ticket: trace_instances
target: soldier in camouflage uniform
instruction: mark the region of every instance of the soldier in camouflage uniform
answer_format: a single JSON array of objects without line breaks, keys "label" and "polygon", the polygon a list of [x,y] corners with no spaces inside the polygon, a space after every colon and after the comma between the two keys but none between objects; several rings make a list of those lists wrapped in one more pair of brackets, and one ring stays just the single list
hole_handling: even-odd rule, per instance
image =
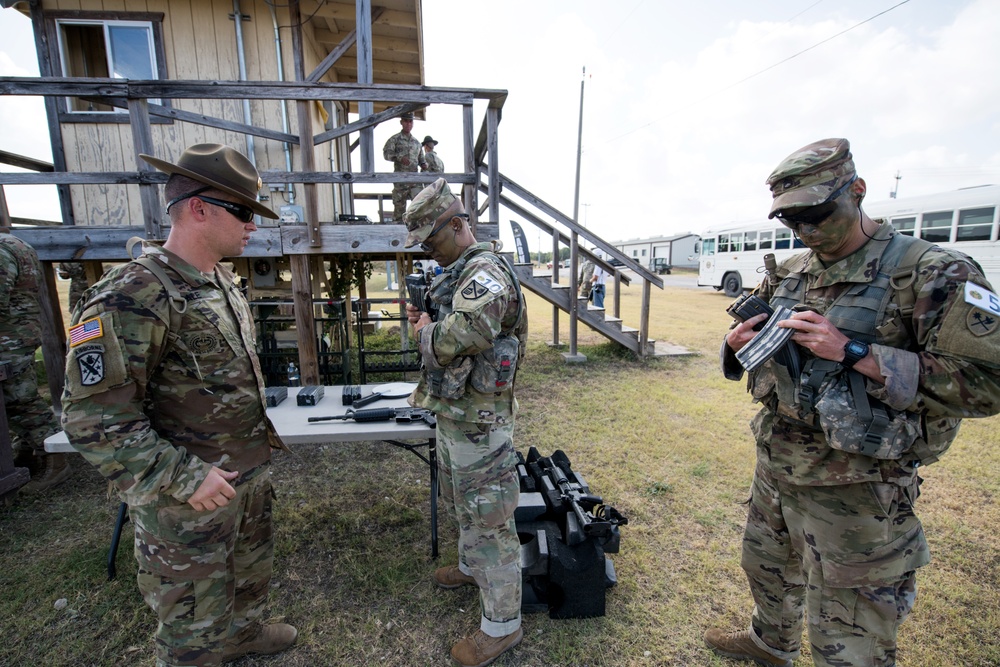
[{"label": "soldier in camouflage uniform", "polygon": [[255,348],[251,313],[232,276],[218,261],[241,254],[255,228],[254,213],[273,219],[278,216],[255,199],[261,184],[257,170],[241,153],[215,143],[188,147],[175,165],[143,154],[141,158],[170,175],[164,190],[172,226],[163,247],[145,243],[143,257],[113,269],[86,293],[74,313],[67,360],[62,422],[72,445],[112,483],[128,506],[134,528],[139,590],[158,617],[155,654],[158,666],[213,666],[249,653],[276,653],[295,643],[296,629],[288,624],[261,624],[272,571],[273,545],[271,516],[270,449],[281,445],[265,412],[263,379]]},{"label": "soldier in camouflage uniform", "polygon": [[[791,665],[799,652],[803,621],[806,615],[812,657],[816,666],[895,665],[897,630],[915,604],[915,571],[929,562],[928,546],[914,508],[919,491],[918,467],[936,461],[955,438],[962,418],[988,416],[1000,412],[1000,316],[988,306],[992,289],[975,262],[963,255],[896,232],[888,223],[872,221],[860,207],[867,185],[857,176],[847,140],[829,139],[805,146],[785,159],[767,179],[773,195],[771,214],[793,230],[810,250],[783,261],[755,291],[772,305],[796,310],[778,326],[795,331],[791,338],[798,353],[798,374],[790,355],[773,357],[749,376],[749,391],[764,406],[750,424],[757,440],[757,462],[743,544],[742,565],[747,574],[755,605],[749,629],[731,634],[714,628],[706,632],[706,644],[722,655],[766,665]],[[756,336],[752,328],[768,317],[762,313],[732,328],[722,348],[723,372],[736,381],[744,372],[734,355]]]},{"label": "soldier in camouflage uniform", "polygon": [[591,259],[588,258],[583,261],[578,278],[579,297],[590,300],[592,295],[592,278],[594,274],[595,264]]},{"label": "soldier in camouflage uniform", "polygon": [[445,169],[443,162],[437,154],[434,149],[439,142],[435,140],[429,135],[426,135],[422,143],[426,164],[422,169],[422,171],[437,173],[443,173]]},{"label": "soldier in camouflage uniform", "polygon": [[[419,141],[411,134],[414,118],[413,113],[405,113],[400,118],[402,130],[388,139],[383,148],[383,155],[385,160],[393,162],[394,172],[417,172],[424,169],[427,163]],[[395,183],[392,191],[393,213],[393,220],[398,222],[402,220],[406,207],[406,201],[414,198],[421,190],[422,185],[411,183]]]},{"label": "soldier in camouflage uniform", "polygon": [[0,229],[0,361],[10,362],[9,379],[2,383],[7,416],[12,439],[16,466],[29,468],[33,478],[21,488],[21,493],[37,493],[63,482],[71,473],[64,454],[45,454],[44,439],[60,430],[50,405],[39,396],[35,367],[35,352],[41,344],[41,309],[37,293],[43,288],[42,270],[37,254],[31,246],[9,233],[9,229]]},{"label": "soldier in camouflage uniform", "polygon": [[59,275],[63,280],[70,279],[69,300],[69,311],[73,310],[85,291],[88,287],[85,268],[82,262],[70,261],[68,262],[60,262],[57,267]]},{"label": "soldier in camouflage uniform", "polygon": [[430,286],[430,297],[440,308],[436,321],[408,303],[407,315],[418,337],[423,368],[420,381],[409,403],[436,413],[441,495],[446,506],[459,522],[459,565],[436,569],[433,579],[441,588],[452,589],[471,584],[480,588],[481,616],[480,630],[452,646],[451,656],[460,666],[487,665],[522,639],[520,548],[513,517],[520,493],[512,435],[517,407],[513,385],[517,365],[523,357],[527,333],[527,319],[516,276],[489,243],[476,243],[460,200],[452,194],[444,179],[438,179],[413,200],[404,219],[408,229],[407,248],[417,244],[445,269]]}]

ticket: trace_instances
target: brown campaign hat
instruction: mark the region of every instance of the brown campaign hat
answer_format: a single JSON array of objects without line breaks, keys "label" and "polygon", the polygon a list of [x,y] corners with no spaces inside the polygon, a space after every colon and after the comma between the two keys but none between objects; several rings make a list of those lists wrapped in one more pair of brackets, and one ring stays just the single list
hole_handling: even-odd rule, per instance
[{"label": "brown campaign hat", "polygon": [[429,143],[435,146],[440,142],[434,140],[430,135],[426,135],[422,141],[422,145],[425,145]]},{"label": "brown campaign hat", "polygon": [[769,218],[773,218],[780,210],[792,208],[807,208],[824,203],[839,188],[857,175],[848,140],[841,138],[831,138],[814,142],[797,150],[784,159],[765,181],[772,192],[773,199]]},{"label": "brown campaign hat", "polygon": [[181,155],[176,164],[145,154],[140,154],[141,158],[159,170],[169,174],[179,174],[206,184],[237,198],[260,215],[270,219],[278,219],[278,215],[257,200],[257,194],[263,184],[257,170],[247,157],[235,149],[219,144],[206,143],[193,145],[187,148]]}]

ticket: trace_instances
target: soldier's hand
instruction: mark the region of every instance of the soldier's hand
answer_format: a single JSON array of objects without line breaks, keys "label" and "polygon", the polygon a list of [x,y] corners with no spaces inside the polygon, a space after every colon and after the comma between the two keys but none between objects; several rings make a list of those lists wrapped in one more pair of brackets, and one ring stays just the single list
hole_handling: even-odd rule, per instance
[{"label": "soldier's hand", "polygon": [[410,160],[406,157],[402,157],[400,161],[402,165],[407,166],[411,165],[410,164]]},{"label": "soldier's hand", "polygon": [[210,511],[228,505],[230,500],[236,496],[236,491],[228,482],[236,479],[240,473],[235,471],[229,472],[213,466],[206,478],[187,502],[195,509],[199,511]]},{"label": "soldier's hand", "polygon": [[406,307],[407,315],[408,322],[412,325],[416,325],[422,312],[419,308],[412,304],[407,303]]},{"label": "soldier's hand", "polygon": [[728,345],[734,352],[738,351],[748,343],[756,336],[758,332],[753,331],[753,327],[767,319],[767,313],[760,313],[739,324],[735,327],[727,334],[726,341]]},{"label": "soldier's hand", "polygon": [[791,317],[779,323],[778,327],[795,329],[791,339],[801,346],[807,349],[819,358],[836,361],[842,360],[844,356],[844,348],[849,339],[826,318],[815,311],[807,310],[794,313]]}]

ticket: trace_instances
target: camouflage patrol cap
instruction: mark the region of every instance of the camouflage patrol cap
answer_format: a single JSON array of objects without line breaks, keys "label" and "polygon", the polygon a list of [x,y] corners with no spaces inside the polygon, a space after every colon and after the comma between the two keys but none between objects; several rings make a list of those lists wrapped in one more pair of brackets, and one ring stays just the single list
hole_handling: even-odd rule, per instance
[{"label": "camouflage patrol cap", "polygon": [[841,138],[829,138],[812,143],[797,150],[784,159],[765,181],[772,192],[773,200],[768,218],[773,218],[779,210],[791,208],[805,208],[822,204],[841,186],[856,175],[848,140]]},{"label": "camouflage patrol cap", "polygon": [[438,178],[419,193],[409,204],[403,216],[403,221],[408,230],[405,247],[412,247],[424,241],[431,233],[434,225],[444,213],[450,209],[458,199],[451,191],[444,178]]}]

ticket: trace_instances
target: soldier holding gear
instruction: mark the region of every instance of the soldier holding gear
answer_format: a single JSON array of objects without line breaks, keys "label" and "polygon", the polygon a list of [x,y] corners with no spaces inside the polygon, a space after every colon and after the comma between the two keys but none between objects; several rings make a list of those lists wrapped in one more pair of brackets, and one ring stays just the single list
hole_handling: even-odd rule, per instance
[{"label": "soldier holding gear", "polygon": [[[983,309],[992,290],[976,263],[964,255],[897,232],[890,224],[871,220],[861,208],[866,182],[857,176],[847,139],[827,139],[805,146],[784,159],[767,180],[774,198],[770,214],[792,229],[810,250],[783,261],[755,290],[768,304],[798,310],[778,326],[791,329],[801,358],[801,373],[795,376],[775,357],[749,375],[750,392],[764,406],[750,424],[757,441],[757,461],[741,556],[755,604],[748,630],[730,633],[714,628],[705,633],[706,643],[720,655],[764,664],[790,666],[799,653],[804,614],[807,618],[811,653],[815,666],[896,665],[896,636],[916,600],[915,571],[929,562],[928,546],[914,508],[919,492],[918,466],[935,462],[955,438],[962,418],[987,416],[1000,412],[1000,334],[997,314]],[[753,327],[768,317],[761,313],[733,327],[723,344],[722,363],[726,378],[737,380],[744,374],[734,354],[756,336]]]},{"label": "soldier holding gear", "polygon": [[217,144],[198,144],[185,149],[176,164],[141,154],[141,158],[170,175],[164,190],[172,226],[163,247],[145,244],[141,258],[110,270],[84,297],[74,312],[68,352],[62,423],[72,445],[110,480],[128,506],[134,527],[139,589],[157,617],[156,665],[214,666],[249,653],[275,653],[292,646],[298,633],[290,624],[261,624],[273,563],[270,449],[282,445],[265,413],[263,378],[254,343],[252,315],[231,274],[218,262],[242,254],[255,228],[255,214],[274,219],[278,216],[256,200],[261,181],[252,163],[236,150]]},{"label": "soldier holding gear", "polygon": [[442,502],[454,512],[459,524],[459,565],[436,569],[433,579],[441,588],[452,589],[471,584],[480,588],[481,629],[452,646],[451,656],[460,666],[485,666],[522,640],[520,545],[513,519],[520,491],[512,436],[517,405],[513,389],[517,365],[523,356],[527,333],[527,319],[518,282],[508,264],[486,243],[476,243],[461,201],[454,195],[442,177],[426,188],[411,203],[404,218],[408,231],[406,247],[418,245],[445,269],[430,285],[430,297],[440,308],[436,321],[409,303],[407,315],[418,339],[423,367],[419,384],[410,398],[411,406],[429,409],[436,415]]},{"label": "soldier holding gear", "polygon": [[29,494],[42,492],[66,480],[71,473],[64,453],[45,454],[44,439],[60,430],[50,405],[39,396],[35,367],[35,354],[42,341],[41,310],[38,294],[43,287],[41,266],[35,250],[28,244],[9,233],[9,229],[3,227],[0,231],[0,361],[11,362],[9,378],[3,384],[4,400],[15,452],[15,466],[28,468],[32,474],[31,480],[20,489],[21,493]]},{"label": "soldier holding gear", "polygon": [[[413,127],[414,117],[412,113],[405,113],[400,117],[401,131],[388,139],[383,148],[383,156],[385,160],[393,162],[393,172],[410,172],[415,173],[426,168],[427,163],[420,142],[410,133]],[[393,220],[398,222],[402,220],[406,207],[407,200],[412,200],[421,190],[421,185],[412,183],[395,183],[392,190],[393,212]]]},{"label": "soldier holding gear", "polygon": [[434,149],[439,142],[435,140],[429,135],[426,135],[422,143],[426,164],[422,169],[422,171],[437,173],[443,173],[445,169],[443,162]]}]

